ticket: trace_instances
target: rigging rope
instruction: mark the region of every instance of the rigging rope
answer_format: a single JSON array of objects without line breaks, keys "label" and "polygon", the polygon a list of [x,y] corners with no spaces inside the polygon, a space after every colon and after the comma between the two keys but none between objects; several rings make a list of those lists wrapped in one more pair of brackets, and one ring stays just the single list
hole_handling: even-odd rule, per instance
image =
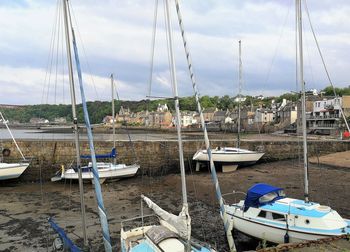
[{"label": "rigging rope", "polygon": [[61,7],[59,10],[58,21],[57,36],[56,53],[56,59],[55,74],[54,91],[54,104],[58,103],[57,102],[57,87],[58,73],[58,69],[59,51],[60,34],[61,22]]},{"label": "rigging rope", "polygon": [[272,58],[271,63],[269,66],[267,74],[265,80],[265,85],[267,85],[267,83],[270,78],[270,77],[274,63],[275,63],[276,57],[280,47],[282,38],[284,33],[287,21],[290,14],[290,11],[292,6],[293,1],[289,2],[291,3],[288,9],[287,8],[287,13],[285,17],[284,21],[280,29],[278,41]]},{"label": "rigging rope", "polygon": [[8,121],[6,121],[2,113],[0,111],[0,122],[2,122],[6,127],[15,145],[21,156],[24,161],[26,161],[26,159],[24,155],[18,145],[8,125]]},{"label": "rigging rope", "polygon": [[230,228],[230,222],[227,216],[219,183],[216,172],[215,166],[212,158],[211,149],[206,127],[202,110],[199,99],[199,94],[194,73],[192,63],[191,56],[188,48],[188,44],[186,39],[183,21],[180,10],[179,1],[175,0],[178,21],[181,32],[188,68],[195,96],[198,111],[200,115],[201,122],[202,128],[204,135],[206,147],[210,162],[210,168],[213,182],[215,186],[217,200],[219,201],[221,217],[223,219],[224,223],[225,230],[227,237],[230,249],[230,251],[236,251],[236,249]]},{"label": "rigging rope", "polygon": [[155,47],[155,43],[157,27],[158,11],[158,0],[155,0],[154,17],[152,34],[151,51],[150,56],[150,66],[149,81],[149,85],[148,94],[149,98],[151,96],[151,92],[153,77],[154,59]]},{"label": "rigging rope", "polygon": [[[91,81],[93,85],[94,89],[97,99],[98,100],[100,100],[99,94],[97,90],[95,82],[93,77],[91,68],[89,62],[86,52],[84,44],[82,38],[79,28],[79,26],[77,20],[75,16],[75,13],[72,5],[70,5],[70,9],[73,15],[73,19],[74,19],[76,30],[78,35],[79,41],[82,47],[83,51],[83,55],[84,55],[83,59],[85,59],[84,62],[86,64]],[[72,20],[71,21],[72,23]]]},{"label": "rigging rope", "polygon": [[[139,160],[136,154],[133,142],[132,141],[128,127],[128,126],[125,115],[123,115],[123,119],[125,126],[126,132],[128,137],[129,143],[130,143],[134,158],[134,163],[139,163]],[[118,102],[121,102],[120,99],[118,91],[116,85],[113,85],[115,90],[114,89],[113,92],[115,91],[115,92],[117,96]],[[114,78],[113,81],[114,82],[115,82]]]},{"label": "rigging rope", "polygon": [[[58,12],[60,8],[60,0],[57,0],[57,2],[55,14],[53,28],[51,34],[50,45],[49,50],[49,54],[47,59],[46,70],[44,81],[44,85],[42,93],[41,103],[43,104],[44,102],[45,91],[46,89],[47,79],[50,67],[48,66],[52,65],[53,51],[53,46],[56,29],[57,20]],[[50,69],[50,74],[51,74],[51,70]]]},{"label": "rigging rope", "polygon": [[[170,37],[169,33],[166,32],[167,51],[168,57],[168,66],[169,70],[172,68],[172,65],[170,51],[171,44]],[[164,13],[165,27],[170,26],[171,22],[170,18],[168,19],[167,20],[166,13],[167,13],[166,6],[166,1],[168,0],[164,0]],[[176,73],[171,71],[169,71],[170,76],[170,85],[172,89],[172,93],[175,94],[174,85],[171,85],[171,80],[174,80]]]},{"label": "rigging rope", "polygon": [[[308,19],[309,23],[317,48],[325,71],[327,76],[327,78],[333,89],[333,92],[336,99],[338,98],[338,95],[336,93],[336,91],[332,81],[328,70],[326,64],[321,50],[315,33],[311,20],[307,4],[306,0],[304,1],[304,5]],[[350,130],[349,125],[347,121],[344,113],[342,108],[342,104],[339,104],[340,112],[346,125],[348,131],[350,132]]]}]

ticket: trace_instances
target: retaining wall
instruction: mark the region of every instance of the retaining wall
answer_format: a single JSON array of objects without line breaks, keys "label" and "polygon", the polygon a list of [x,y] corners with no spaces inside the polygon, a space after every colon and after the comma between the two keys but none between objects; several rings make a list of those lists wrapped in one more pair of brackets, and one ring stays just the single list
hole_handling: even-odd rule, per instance
[{"label": "retaining wall", "polygon": [[[177,141],[137,141],[132,143],[133,147],[127,142],[120,142],[117,144],[118,162],[129,164],[133,163],[137,160],[141,167],[140,172],[153,176],[175,172],[179,172],[178,157],[178,145]],[[44,180],[48,180],[60,169],[61,163],[68,167],[75,159],[75,146],[73,142],[64,140],[52,141],[28,141],[17,142],[26,156],[32,156],[32,161],[30,166],[19,179],[22,181],[38,181],[40,177]],[[252,150],[263,149],[266,153],[259,162],[270,162],[288,159],[294,159],[302,156],[302,143],[297,141],[241,141],[241,148],[246,148]],[[348,150],[350,149],[350,141],[326,141],[318,140],[308,142],[308,146],[309,156],[319,155]],[[194,167],[194,163],[192,157],[196,150],[204,146],[203,141],[189,140],[184,142],[184,151],[185,163],[187,170],[190,166]],[[21,159],[12,141],[2,141],[3,148],[9,148],[11,151],[11,157],[4,157],[4,161],[10,162]],[[104,141],[96,141],[94,142],[97,153],[106,153],[111,151],[112,143]],[[224,146],[235,146],[235,142],[231,141],[212,141],[212,146],[215,147],[219,145]],[[89,154],[88,146],[87,142],[81,142],[81,154]]]}]

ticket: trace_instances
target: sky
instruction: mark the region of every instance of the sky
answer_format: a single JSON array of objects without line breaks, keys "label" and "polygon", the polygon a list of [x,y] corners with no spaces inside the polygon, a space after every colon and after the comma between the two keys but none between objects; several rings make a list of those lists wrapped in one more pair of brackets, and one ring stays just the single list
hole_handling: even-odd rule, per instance
[{"label": "sky", "polygon": [[[180,2],[184,25],[200,95],[235,96],[238,91],[238,41],[242,40],[243,86],[242,90],[243,94],[272,96],[298,90],[295,79],[295,0],[246,0],[242,1],[224,0],[188,0]],[[153,69],[151,75],[151,53],[155,0],[70,0],[72,14],[73,26],[76,32],[86,94],[88,100],[102,100],[106,101],[111,99],[110,74],[114,73],[120,100],[138,100],[145,99],[151,86],[151,96],[172,97],[168,62],[167,43],[165,34],[163,1],[159,0]],[[70,103],[70,98],[65,51],[62,28],[61,8],[62,0],[0,0],[0,104],[49,104]],[[347,87],[350,83],[350,23],[347,16],[350,11],[350,2],[346,0],[308,0],[307,4],[314,29],[333,83],[338,87]],[[307,89],[321,89],[329,84],[312,35],[305,11],[303,11],[305,80]],[[193,92],[173,1],[171,0],[171,10],[179,96],[192,96]],[[153,79],[150,86],[150,75]]]}]

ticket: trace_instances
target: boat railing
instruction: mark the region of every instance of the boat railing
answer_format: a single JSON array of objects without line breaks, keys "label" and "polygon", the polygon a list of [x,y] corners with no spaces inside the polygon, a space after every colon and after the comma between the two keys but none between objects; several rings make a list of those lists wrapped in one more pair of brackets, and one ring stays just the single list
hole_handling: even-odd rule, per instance
[{"label": "boat railing", "polygon": [[154,214],[150,214],[152,215],[147,215],[139,216],[132,218],[126,219],[121,222],[121,229],[125,230],[123,231],[127,231],[140,227],[142,227],[154,225],[160,225],[160,220],[158,216]]},{"label": "boat railing", "polygon": [[245,192],[239,191],[235,191],[235,190],[229,193],[222,194],[223,200],[225,205],[226,204],[232,204],[229,202],[237,202],[237,195],[242,195],[246,196],[247,194]]}]

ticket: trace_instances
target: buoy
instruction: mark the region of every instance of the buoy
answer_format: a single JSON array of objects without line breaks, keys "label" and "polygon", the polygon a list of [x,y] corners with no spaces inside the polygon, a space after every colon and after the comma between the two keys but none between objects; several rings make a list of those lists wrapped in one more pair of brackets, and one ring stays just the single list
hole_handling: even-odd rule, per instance
[{"label": "buoy", "polygon": [[6,149],[3,149],[2,153],[4,157],[9,157],[11,153],[10,149],[4,148]]}]

